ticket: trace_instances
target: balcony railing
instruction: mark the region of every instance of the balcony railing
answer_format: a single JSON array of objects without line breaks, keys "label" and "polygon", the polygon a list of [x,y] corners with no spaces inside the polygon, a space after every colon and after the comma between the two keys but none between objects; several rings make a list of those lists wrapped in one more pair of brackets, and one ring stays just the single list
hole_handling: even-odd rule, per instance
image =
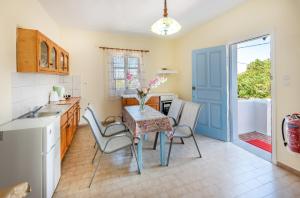
[{"label": "balcony railing", "polygon": [[271,136],[271,99],[238,99],[238,134],[241,134],[250,132],[254,132],[254,131],[262,133],[266,135]]}]

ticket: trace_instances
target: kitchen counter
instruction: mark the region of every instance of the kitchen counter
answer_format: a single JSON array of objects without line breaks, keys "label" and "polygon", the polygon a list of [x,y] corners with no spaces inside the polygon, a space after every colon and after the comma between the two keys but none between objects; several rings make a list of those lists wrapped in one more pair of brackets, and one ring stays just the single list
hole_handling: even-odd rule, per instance
[{"label": "kitchen counter", "polygon": [[65,100],[57,102],[55,102],[48,104],[41,109],[40,112],[60,112],[60,115],[62,115],[70,109],[73,105],[79,101],[80,101],[80,97],[72,97],[72,98]]}]

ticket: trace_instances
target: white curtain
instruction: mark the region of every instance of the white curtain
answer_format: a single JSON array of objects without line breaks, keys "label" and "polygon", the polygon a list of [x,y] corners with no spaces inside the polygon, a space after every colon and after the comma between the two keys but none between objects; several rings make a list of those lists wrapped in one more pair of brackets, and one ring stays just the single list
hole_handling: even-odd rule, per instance
[{"label": "white curtain", "polygon": [[[118,97],[124,94],[137,93],[135,89],[139,86],[144,84],[144,78],[143,71],[144,63],[143,59],[146,53],[135,51],[118,50],[112,49],[104,49],[104,59],[108,73],[107,72],[108,86],[108,94],[110,98]],[[133,70],[137,77],[139,84],[133,83],[129,83],[127,80],[127,75]],[[136,62],[134,62],[134,67],[137,65],[137,68],[132,68],[131,67],[130,63],[133,60],[139,60]]]}]

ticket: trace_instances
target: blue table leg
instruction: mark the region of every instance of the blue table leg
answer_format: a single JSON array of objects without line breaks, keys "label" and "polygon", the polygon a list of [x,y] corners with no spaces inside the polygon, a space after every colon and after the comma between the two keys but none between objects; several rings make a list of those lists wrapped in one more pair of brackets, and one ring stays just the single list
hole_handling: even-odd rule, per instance
[{"label": "blue table leg", "polygon": [[142,141],[142,139],[144,138],[140,138],[137,146],[137,154],[138,162],[140,170],[141,172],[143,168],[142,150],[143,139]]},{"label": "blue table leg", "polygon": [[144,134],[144,141],[147,141],[148,139],[148,134]]},{"label": "blue table leg", "polygon": [[160,158],[161,166],[165,166],[166,165],[166,161],[165,157],[166,159],[165,152],[165,145],[166,137],[165,132],[160,132]]}]

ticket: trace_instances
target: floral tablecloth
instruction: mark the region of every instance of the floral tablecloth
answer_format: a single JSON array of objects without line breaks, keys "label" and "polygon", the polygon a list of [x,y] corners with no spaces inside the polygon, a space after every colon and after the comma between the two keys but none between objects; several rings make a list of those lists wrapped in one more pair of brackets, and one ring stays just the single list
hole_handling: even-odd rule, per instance
[{"label": "floral tablecloth", "polygon": [[145,108],[144,112],[139,111],[139,106],[130,106],[124,107],[123,114],[124,123],[125,123],[128,128],[132,131],[135,138],[136,138],[135,142],[137,142],[141,135],[142,134],[150,132],[158,132],[163,131],[167,132],[169,138],[172,137],[173,133],[172,127],[169,118],[160,112],[146,105]]}]

